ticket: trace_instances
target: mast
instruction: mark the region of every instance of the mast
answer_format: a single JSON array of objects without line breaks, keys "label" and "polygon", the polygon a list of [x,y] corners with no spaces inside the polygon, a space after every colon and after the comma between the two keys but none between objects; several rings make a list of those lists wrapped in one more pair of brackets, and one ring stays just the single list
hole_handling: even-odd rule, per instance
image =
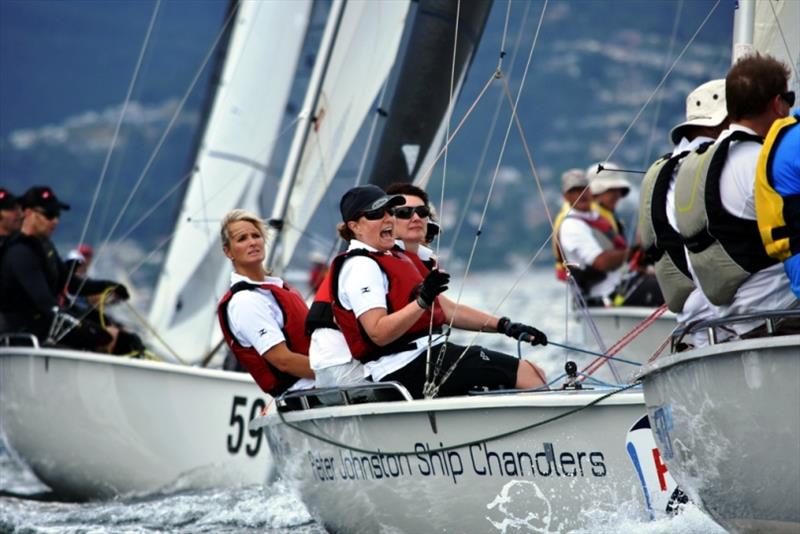
[{"label": "mast", "polygon": [[274,206],[266,252],[268,267],[281,274],[289,264],[322,200],[338,173],[346,155],[357,148],[354,144],[378,98],[394,65],[407,22],[411,2],[407,0],[346,2],[338,0],[332,8],[318,60],[308,90],[299,123],[296,129],[289,158],[283,174]]},{"label": "mast", "polygon": [[738,0],[737,7],[734,16],[733,47],[732,54],[732,64],[742,57],[754,51],[754,34],[755,8],[756,0]]},{"label": "mast", "polygon": [[334,44],[339,30],[344,12],[346,0],[335,0],[330,12],[319,50],[307,93],[300,114],[300,119],[298,123],[279,187],[269,224],[270,237],[267,241],[266,265],[273,266],[277,247],[277,241],[282,231],[291,193],[296,181],[302,159],[308,140],[311,127],[315,124],[317,117],[312,116],[318,105],[323,83],[329,67]]}]

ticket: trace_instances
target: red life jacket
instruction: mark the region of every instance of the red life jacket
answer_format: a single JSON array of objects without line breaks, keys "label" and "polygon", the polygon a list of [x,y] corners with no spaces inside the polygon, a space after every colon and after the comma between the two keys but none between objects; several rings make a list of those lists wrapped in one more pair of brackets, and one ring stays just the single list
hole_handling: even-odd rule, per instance
[{"label": "red life jacket", "polygon": [[[345,309],[342,305],[337,292],[339,276],[345,260],[351,257],[361,255],[373,259],[388,278],[389,291],[386,295],[387,312],[392,313],[404,307],[416,298],[418,285],[422,283],[424,276],[409,255],[393,252],[386,254],[370,252],[364,249],[357,249],[338,255],[333,261],[330,269],[332,276],[330,281],[333,315],[348,344],[354,358],[363,362],[375,360],[384,355],[405,351],[415,347],[410,343],[428,333],[431,321],[431,310],[426,310],[421,316],[400,338],[385,346],[379,346],[374,343],[361,325],[352,310]],[[437,298],[433,314],[433,327],[435,332],[441,331],[441,326],[446,322],[444,313]]]},{"label": "red life jacket", "polygon": [[310,341],[304,330],[305,321],[308,310],[304,301],[297,291],[286,284],[282,287],[270,284],[256,285],[245,282],[238,282],[222,298],[218,305],[217,315],[224,338],[239,362],[246,368],[263,391],[273,396],[280,395],[299,379],[296,376],[283,372],[271,364],[252,347],[245,347],[240,344],[230,330],[227,310],[229,302],[235,293],[244,290],[263,289],[271,292],[283,314],[284,326],[282,330],[289,350],[301,354],[308,354]]}]

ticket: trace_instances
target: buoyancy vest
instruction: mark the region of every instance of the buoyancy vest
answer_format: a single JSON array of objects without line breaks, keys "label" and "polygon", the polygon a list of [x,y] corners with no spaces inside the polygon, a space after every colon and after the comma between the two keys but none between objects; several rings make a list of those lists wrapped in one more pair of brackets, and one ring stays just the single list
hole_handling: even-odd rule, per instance
[{"label": "buoyancy vest", "polygon": [[694,288],[694,282],[688,267],[683,242],[679,233],[669,224],[666,208],[667,193],[672,182],[674,172],[680,161],[690,153],[688,150],[674,156],[666,155],[656,161],[647,171],[642,182],[640,197],[639,226],[642,248],[649,259],[653,261],[657,280],[663,295],[670,311],[677,313],[683,310],[684,303]]},{"label": "buoyancy vest", "polygon": [[[615,246],[603,250],[609,250],[622,244],[622,249],[626,246],[624,237],[619,230],[618,222],[612,212],[593,202],[590,209],[597,212],[606,223],[598,223],[597,231],[605,237],[601,237],[595,234],[602,246],[610,241]],[[561,225],[566,218],[574,213],[574,210],[570,212],[571,207],[568,202],[564,202],[559,212],[554,220],[553,229],[552,250],[554,255],[556,276],[558,280],[567,281],[567,273],[560,247],[558,243],[558,237]],[[591,221],[581,218],[591,226]]]},{"label": "buoyancy vest", "polygon": [[[595,239],[604,251],[627,248],[624,237],[619,233],[617,223],[613,213],[593,203],[591,208],[601,216],[591,219],[580,217],[569,211],[570,207],[568,203],[564,203],[561,212],[557,215],[554,225],[553,251],[556,261],[556,277],[563,282],[567,280],[567,268],[557,242],[561,224],[567,218],[580,220],[589,226]],[[606,273],[587,265],[582,269],[575,266],[569,266],[569,271],[584,294],[588,294],[593,286],[603,281],[607,277]]]},{"label": "buoyancy vest", "polygon": [[[363,362],[375,360],[382,356],[412,349],[410,343],[428,333],[431,323],[431,310],[426,310],[418,320],[400,338],[385,346],[379,346],[373,342],[361,325],[352,310],[344,308],[338,295],[338,284],[342,266],[347,259],[356,256],[363,256],[374,260],[388,279],[389,290],[386,296],[387,312],[392,313],[404,307],[416,298],[418,289],[424,278],[420,269],[407,254],[393,251],[387,254],[372,252],[362,249],[355,249],[339,255],[333,260],[330,271],[333,275],[330,282],[333,295],[332,307],[336,323],[343,334],[353,357]],[[433,310],[433,330],[439,332],[446,321],[437,297]]]},{"label": "buoyancy vest", "polygon": [[[774,171],[776,156],[781,142],[790,131],[797,135],[796,129],[800,130],[800,115],[795,115],[774,122],[764,142],[757,166],[755,192],[755,207],[761,239],[768,255],[780,261],[784,261],[793,255],[800,253],[800,176],[792,183],[780,183],[783,194],[778,193]],[[800,167],[800,152],[784,148],[781,158],[795,158],[794,168]]]},{"label": "buoyancy vest", "polygon": [[332,284],[333,276],[333,272],[329,269],[318,288],[313,301],[309,309],[305,324],[305,328],[306,334],[310,336],[316,329],[323,328],[339,329],[334,318],[332,305],[333,301],[333,289]]},{"label": "buoyancy vest", "polygon": [[689,253],[691,263],[697,278],[696,282],[711,303],[715,305],[727,305],[731,303],[738,288],[750,275],[774,264],[775,260],[765,254],[756,221],[737,217],[727,211],[722,202],[720,190],[720,178],[726,162],[731,141],[762,143],[762,138],[742,131],[734,131],[731,135],[720,141],[703,145],[685,157],[678,171],[675,190],[675,213],[679,232]]},{"label": "buoyancy vest", "polygon": [[252,347],[244,347],[237,341],[230,328],[228,316],[228,305],[233,295],[240,291],[260,289],[270,291],[283,314],[284,326],[282,330],[289,351],[308,355],[310,341],[305,332],[304,326],[308,310],[304,301],[298,292],[286,284],[282,287],[271,284],[256,285],[245,282],[237,282],[219,301],[217,313],[221,329],[226,342],[238,360],[252,376],[261,389],[272,396],[280,395],[299,379],[296,376],[283,372],[269,362]]}]

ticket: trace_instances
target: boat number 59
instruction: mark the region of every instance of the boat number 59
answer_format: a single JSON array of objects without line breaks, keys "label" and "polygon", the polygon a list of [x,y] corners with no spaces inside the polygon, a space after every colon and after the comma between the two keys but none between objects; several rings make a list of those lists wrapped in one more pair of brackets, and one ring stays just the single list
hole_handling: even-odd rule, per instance
[{"label": "boat number 59", "polygon": [[244,449],[247,455],[253,457],[257,455],[261,445],[263,432],[259,429],[247,429],[250,438],[246,444],[244,443],[245,431],[247,426],[247,422],[253,419],[265,406],[265,401],[260,398],[254,400],[249,410],[249,417],[245,418],[242,414],[248,414],[247,404],[249,400],[245,397],[239,396],[234,396],[231,408],[229,424],[231,431],[227,437],[227,449],[230,454],[237,454],[241,449],[243,444],[245,445]]}]

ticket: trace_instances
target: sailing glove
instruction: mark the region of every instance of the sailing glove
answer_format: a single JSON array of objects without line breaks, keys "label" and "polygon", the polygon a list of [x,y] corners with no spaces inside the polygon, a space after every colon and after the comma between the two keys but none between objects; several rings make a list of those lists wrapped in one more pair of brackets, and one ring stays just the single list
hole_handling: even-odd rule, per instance
[{"label": "sailing glove", "polygon": [[424,309],[429,309],[438,295],[447,290],[450,277],[448,273],[441,271],[437,269],[433,269],[426,277],[424,281],[418,287],[418,293],[416,301],[419,306]]},{"label": "sailing glove", "polygon": [[529,342],[533,345],[547,345],[547,338],[545,334],[534,327],[520,323],[513,322],[507,317],[501,317],[498,322],[497,331],[515,339],[525,342]]}]

